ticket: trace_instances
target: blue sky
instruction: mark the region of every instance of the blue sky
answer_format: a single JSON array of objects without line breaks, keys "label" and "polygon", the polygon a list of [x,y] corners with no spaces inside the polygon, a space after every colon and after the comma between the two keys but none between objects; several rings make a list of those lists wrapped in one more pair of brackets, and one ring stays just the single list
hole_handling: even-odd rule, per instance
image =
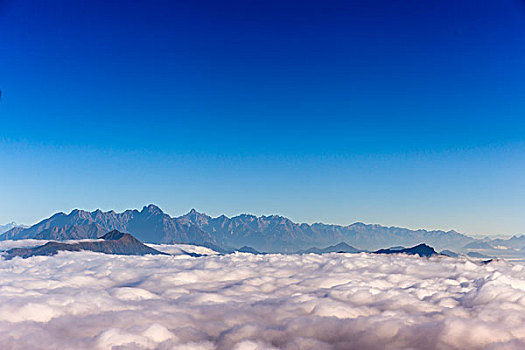
[{"label": "blue sky", "polygon": [[32,223],[55,212],[74,208],[123,210],[154,203],[175,216],[194,208],[212,215],[245,213],[285,215],[297,221],[347,224],[358,221],[416,228],[454,229],[471,234],[525,233],[525,65],[525,3],[520,1],[342,1],[305,2],[293,1],[48,1],[0,1],[0,199],[0,222]]}]

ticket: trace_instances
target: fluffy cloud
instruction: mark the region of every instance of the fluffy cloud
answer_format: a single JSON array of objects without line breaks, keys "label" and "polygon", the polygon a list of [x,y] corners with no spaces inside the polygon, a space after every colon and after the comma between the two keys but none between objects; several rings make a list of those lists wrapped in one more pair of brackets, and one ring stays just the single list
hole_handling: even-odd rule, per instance
[{"label": "fluffy cloud", "polygon": [[153,244],[147,243],[145,244],[159,251],[164,252],[175,255],[179,254],[183,254],[184,252],[205,255],[215,255],[220,254],[213,250],[202,246],[198,246],[182,244]]},{"label": "fluffy cloud", "polygon": [[525,268],[497,260],[487,265],[479,265],[467,260],[439,257],[424,260],[417,257],[339,254],[293,256],[236,254],[195,258],[184,256],[115,256],[86,252],[63,252],[54,257],[39,257],[0,261],[0,349],[207,349],[211,350],[292,349],[515,349],[525,348]]}]

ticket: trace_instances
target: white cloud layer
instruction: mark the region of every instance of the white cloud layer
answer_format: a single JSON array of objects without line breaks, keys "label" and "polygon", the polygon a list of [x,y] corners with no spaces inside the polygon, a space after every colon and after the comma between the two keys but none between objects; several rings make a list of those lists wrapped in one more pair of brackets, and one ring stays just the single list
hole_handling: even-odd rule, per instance
[{"label": "white cloud layer", "polygon": [[175,255],[179,254],[183,254],[184,252],[205,255],[215,255],[220,254],[215,251],[209,248],[201,246],[188,245],[184,244],[153,244],[147,243],[146,245],[159,251]]},{"label": "white cloud layer", "polygon": [[418,257],[339,254],[293,256],[237,254],[194,258],[186,256],[116,256],[85,252],[63,252],[54,257],[39,257],[0,261],[0,349],[233,349],[237,350],[270,349],[525,349],[525,266],[498,261],[485,265],[478,265],[470,261],[439,257],[426,260]]}]

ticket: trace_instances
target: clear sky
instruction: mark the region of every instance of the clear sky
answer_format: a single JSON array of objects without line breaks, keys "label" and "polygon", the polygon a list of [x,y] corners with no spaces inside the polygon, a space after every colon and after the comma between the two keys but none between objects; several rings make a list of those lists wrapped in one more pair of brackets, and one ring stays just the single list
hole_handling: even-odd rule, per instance
[{"label": "clear sky", "polygon": [[0,224],[13,220],[29,225],[60,210],[83,209],[124,210],[154,203],[172,215],[180,215],[193,207],[211,215],[247,213],[285,215],[296,221],[347,224],[357,221],[415,228],[455,229],[470,234],[512,234],[525,232],[525,2],[514,0],[394,1],[378,0],[356,1],[140,1],[0,0]]}]

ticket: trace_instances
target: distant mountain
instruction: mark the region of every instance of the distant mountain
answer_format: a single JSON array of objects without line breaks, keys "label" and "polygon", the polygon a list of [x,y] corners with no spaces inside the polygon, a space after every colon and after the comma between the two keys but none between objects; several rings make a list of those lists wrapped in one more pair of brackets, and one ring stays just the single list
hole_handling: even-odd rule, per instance
[{"label": "distant mountain", "polygon": [[493,249],[492,244],[486,241],[475,241],[465,245],[463,248],[468,250],[469,249]]},{"label": "distant mountain", "polygon": [[149,254],[160,255],[168,255],[145,245],[131,235],[114,230],[104,235],[101,240],[93,241],[80,241],[76,243],[62,243],[53,241],[37,247],[29,248],[15,248],[6,252],[6,259],[11,259],[18,256],[23,258],[27,258],[33,256],[48,256],[57,254],[60,251],[80,251],[84,250],[109,254],[124,255],[145,255]]},{"label": "distant mountain", "polygon": [[13,221],[14,222],[9,223],[5,225],[0,225],[0,234],[2,234],[14,228],[19,228],[23,229],[28,227],[24,225],[20,225]]},{"label": "distant mountain", "polygon": [[491,241],[491,246],[496,247],[502,247],[514,249],[518,249],[519,250],[525,248],[525,235],[520,235],[518,236],[516,235],[508,239],[495,239]]},{"label": "distant mountain", "polygon": [[331,246],[325,248],[321,248],[313,247],[306,250],[298,251],[297,254],[308,254],[312,253],[314,254],[337,253],[359,253],[364,251],[360,250],[349,245],[343,242],[339,243],[339,244]]},{"label": "distant mountain", "polygon": [[214,218],[193,209],[188,213],[179,217],[171,217],[154,205],[149,205],[140,210],[127,210],[121,213],[96,211],[90,212],[75,209],[70,214],[58,213],[26,229],[11,229],[0,236],[0,240],[29,238],[38,239],[59,240],[89,238],[96,238],[111,230],[117,230],[131,233],[142,241],[152,243],[179,243],[201,245],[224,251],[230,251],[243,246],[248,246],[257,251],[272,253],[289,253],[317,246],[328,246],[344,242],[359,249],[374,250],[393,245],[410,246],[424,241],[440,250],[447,249],[457,250],[475,239],[453,231],[438,231],[416,230],[359,223],[343,226],[338,225],[295,223],[289,219],[278,215],[259,216],[244,214],[229,218],[224,215]]},{"label": "distant mountain", "polygon": [[402,253],[412,255],[418,255],[421,257],[429,257],[437,254],[437,252],[431,247],[425,244],[420,244],[410,248],[398,249],[398,247],[394,247],[397,249],[381,249],[373,253],[376,254],[400,254]]},{"label": "distant mountain", "polygon": [[499,238],[495,239],[485,238],[485,239],[469,243],[462,248],[466,249],[482,249],[486,250],[495,249],[508,249],[521,250],[525,248],[525,235],[515,235],[510,238],[506,239]]},{"label": "distant mountain", "polygon": [[133,234],[141,241],[153,243],[189,243],[203,245],[209,242],[213,243],[213,238],[207,233],[200,230],[198,226],[188,224],[183,221],[172,218],[153,205],[145,206],[141,211],[135,210],[128,210],[122,213],[117,213],[113,211],[105,212],[98,210],[91,212],[75,209],[70,214],[58,213],[24,230],[13,229],[1,235],[0,239],[38,239],[57,240],[80,239],[98,238],[108,231],[117,230]]},{"label": "distant mountain", "polygon": [[261,254],[265,254],[258,251],[251,247],[247,246],[244,246],[240,248],[235,251],[243,253],[248,253],[256,255]]},{"label": "distant mountain", "polygon": [[439,253],[442,255],[444,255],[449,257],[456,258],[460,255],[452,251],[448,250],[444,250]]}]

